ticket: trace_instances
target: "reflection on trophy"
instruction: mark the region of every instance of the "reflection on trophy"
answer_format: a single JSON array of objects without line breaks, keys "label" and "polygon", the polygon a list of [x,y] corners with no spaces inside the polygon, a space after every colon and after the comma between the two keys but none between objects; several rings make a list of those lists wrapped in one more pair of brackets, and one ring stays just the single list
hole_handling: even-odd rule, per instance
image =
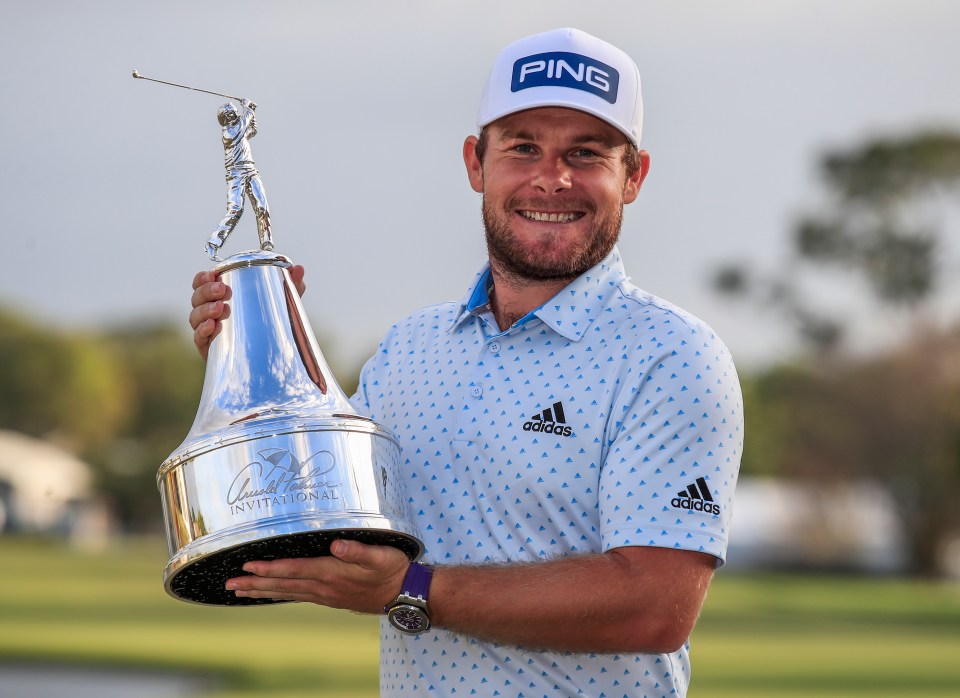
[{"label": "reflection on trophy", "polygon": [[[274,253],[267,206],[260,178],[249,155],[248,139],[256,132],[251,101],[145,77],[134,71],[135,77],[239,100],[243,108],[230,115],[221,110],[228,185],[228,213],[206,245],[217,264],[213,270],[232,289],[231,314],[210,346],[203,389],[196,418],[185,440],[160,467],[157,475],[171,557],[164,572],[164,587],[174,598],[202,604],[237,605],[272,603],[270,599],[239,598],[224,589],[226,579],[244,574],[241,566],[248,561],[326,555],[337,537],[396,547],[417,560],[424,548],[406,517],[399,443],[391,433],[355,412],[324,360],[289,273],[290,259]],[[243,196],[250,198],[257,217],[260,249],[238,253],[221,261],[216,257],[243,211]]]}]

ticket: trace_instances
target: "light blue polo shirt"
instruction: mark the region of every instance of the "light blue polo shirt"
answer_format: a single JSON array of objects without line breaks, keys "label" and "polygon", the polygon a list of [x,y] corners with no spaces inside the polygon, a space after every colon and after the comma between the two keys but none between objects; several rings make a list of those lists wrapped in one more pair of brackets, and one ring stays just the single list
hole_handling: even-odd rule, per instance
[{"label": "light blue polo shirt", "polygon": [[[608,257],[509,329],[499,330],[488,307],[489,268],[482,270],[464,302],[425,307],[392,328],[363,370],[354,405],[400,438],[410,517],[425,544],[425,562],[436,564],[535,561],[626,546],[655,546],[701,551],[723,560],[742,445],[742,399],[731,355],[711,328],[693,316],[629,283],[616,248]],[[688,647],[671,654],[581,654],[531,651],[435,630],[414,637],[398,633],[384,620],[381,624],[381,695],[386,696],[684,696],[689,682]]]}]

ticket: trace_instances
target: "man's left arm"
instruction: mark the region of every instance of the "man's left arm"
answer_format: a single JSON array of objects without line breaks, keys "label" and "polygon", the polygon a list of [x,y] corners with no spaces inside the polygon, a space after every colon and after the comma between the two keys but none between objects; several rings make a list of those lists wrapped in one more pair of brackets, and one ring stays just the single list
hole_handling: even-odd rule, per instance
[{"label": "man's left arm", "polygon": [[612,549],[608,553],[569,557],[552,562],[478,567],[438,568],[434,585],[432,608],[438,626],[499,643],[511,643],[533,648],[588,652],[642,652],[663,653],[675,651],[687,641],[699,614],[715,568],[716,558],[702,553],[654,547],[638,546]]},{"label": "man's left arm", "polygon": [[240,101],[243,108],[243,114],[241,118],[242,126],[240,132],[247,138],[253,138],[257,133],[257,127],[255,111],[256,107],[255,103],[248,99],[244,99]]},{"label": "man's left arm", "polygon": [[[615,548],[603,554],[577,555],[545,562],[437,566],[430,589],[431,622],[437,627],[498,643],[564,651],[661,653],[675,651],[688,639],[698,616],[717,561],[713,556],[698,552],[645,546]],[[231,580],[227,586],[243,596],[304,601],[365,613],[378,613],[398,595],[409,562],[398,549],[339,540],[332,547],[332,557],[248,563],[245,569],[253,574]]]}]

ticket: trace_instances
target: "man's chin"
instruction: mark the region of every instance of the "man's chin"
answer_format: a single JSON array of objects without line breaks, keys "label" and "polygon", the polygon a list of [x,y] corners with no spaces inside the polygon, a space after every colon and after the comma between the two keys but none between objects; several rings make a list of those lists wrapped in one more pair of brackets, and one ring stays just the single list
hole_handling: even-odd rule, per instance
[{"label": "man's chin", "polygon": [[497,271],[510,277],[519,282],[544,282],[571,281],[594,266],[607,256],[616,243],[620,233],[619,219],[613,220],[610,225],[596,227],[581,234],[567,235],[578,231],[561,229],[559,233],[524,238],[515,228],[498,219],[484,206],[483,215],[488,253],[492,264]]},{"label": "man's chin", "polygon": [[552,259],[539,255],[523,256],[515,254],[499,254],[493,250],[489,250],[489,254],[492,265],[499,271],[517,280],[534,281],[568,281],[574,279],[592,266],[592,264],[584,268],[577,264],[571,262],[571,258]]}]

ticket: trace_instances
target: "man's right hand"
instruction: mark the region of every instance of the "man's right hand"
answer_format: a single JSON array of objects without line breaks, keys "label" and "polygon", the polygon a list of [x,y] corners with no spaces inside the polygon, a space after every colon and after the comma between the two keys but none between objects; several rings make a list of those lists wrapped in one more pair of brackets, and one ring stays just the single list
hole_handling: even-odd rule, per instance
[{"label": "man's right hand", "polygon": [[[213,271],[204,271],[196,274],[193,281],[192,309],[189,316],[189,322],[194,331],[194,342],[202,358],[206,360],[210,344],[222,327],[222,321],[229,317],[230,309],[227,302],[231,296],[231,289],[214,275]],[[288,269],[298,293],[302,296],[305,291],[304,274],[304,266],[295,265]]]}]

